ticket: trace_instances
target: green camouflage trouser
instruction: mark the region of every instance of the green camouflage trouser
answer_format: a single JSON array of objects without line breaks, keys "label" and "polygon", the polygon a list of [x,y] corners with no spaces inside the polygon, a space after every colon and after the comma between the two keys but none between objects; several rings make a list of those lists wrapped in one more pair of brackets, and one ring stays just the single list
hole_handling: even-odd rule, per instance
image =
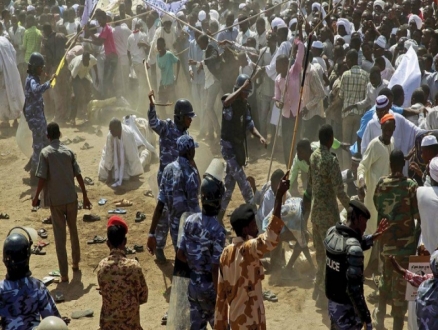
[{"label": "green camouflage trouser", "polygon": [[323,242],[326,237],[328,229],[333,226],[326,224],[328,225],[318,224],[312,223],[313,242],[316,254],[317,271],[316,272],[315,287],[323,293],[325,292],[325,278],[326,256],[326,251]]}]

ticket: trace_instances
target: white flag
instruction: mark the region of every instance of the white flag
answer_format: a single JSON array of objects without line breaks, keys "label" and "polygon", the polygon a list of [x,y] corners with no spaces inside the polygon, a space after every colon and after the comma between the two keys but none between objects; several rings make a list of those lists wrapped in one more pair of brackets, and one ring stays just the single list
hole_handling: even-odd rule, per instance
[{"label": "white flag", "polygon": [[81,25],[82,27],[86,25],[87,24],[93,10],[98,1],[99,0],[85,0],[84,9],[84,10],[81,21]]},{"label": "white flag", "polygon": [[[170,4],[168,4],[161,0],[143,0],[146,6],[150,4],[153,9],[161,9],[162,11],[169,12],[176,14],[187,1],[188,0],[184,0],[173,2]],[[163,13],[159,11],[159,12],[160,17]]]},{"label": "white flag", "polygon": [[388,88],[391,88],[395,85],[401,85],[403,88],[405,97],[403,107],[409,107],[411,104],[411,97],[414,90],[420,87],[421,83],[421,72],[419,66],[417,55],[413,47],[411,46],[402,59],[399,65],[393,75],[389,83]]}]

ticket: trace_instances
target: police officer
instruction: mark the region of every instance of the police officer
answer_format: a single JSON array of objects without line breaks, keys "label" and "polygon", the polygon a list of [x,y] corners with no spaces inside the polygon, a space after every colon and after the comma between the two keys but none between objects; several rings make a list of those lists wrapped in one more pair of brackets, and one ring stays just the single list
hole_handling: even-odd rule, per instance
[{"label": "police officer", "polygon": [[222,197],[224,193],[224,187],[222,181],[207,173],[204,177],[201,186],[201,193],[202,213],[197,213],[190,216],[185,220],[183,235],[179,244],[177,255],[178,259],[188,264],[191,271],[190,280],[188,290],[188,297],[190,305],[190,321],[192,330],[206,329],[208,322],[213,329],[217,287],[218,273],[220,259],[225,243],[225,233],[222,227],[217,220],[217,216],[220,210]]},{"label": "police officer", "polygon": [[157,205],[154,212],[147,242],[148,249],[151,254],[155,253],[157,249],[156,232],[158,222],[161,220],[165,205],[169,211],[170,225],[170,234],[176,254],[179,225],[181,215],[186,212],[200,212],[198,197],[200,180],[197,168],[194,160],[196,144],[191,136],[185,134],[177,139],[177,148],[179,155],[175,161],[167,165],[163,171],[160,185]]},{"label": "police officer", "polygon": [[43,56],[39,53],[36,52],[31,54],[28,65],[27,75],[24,88],[25,95],[24,116],[32,133],[33,143],[33,154],[32,154],[30,167],[31,173],[31,184],[35,184],[37,181],[35,174],[39,159],[39,155],[41,151],[49,142],[46,136],[47,132],[47,123],[44,112],[44,108],[43,93],[50,88],[51,81],[57,76],[54,74],[51,79],[43,84],[40,84],[40,77],[43,72],[45,62]]},{"label": "police officer", "polygon": [[[177,139],[182,135],[189,133],[187,131],[191,124],[192,118],[196,116],[193,110],[191,103],[185,99],[180,99],[175,103],[174,112],[174,120],[169,119],[165,120],[160,120],[157,115],[153,99],[154,95],[154,91],[149,92],[150,107],[148,113],[149,126],[159,135],[160,155],[160,164],[157,177],[158,183],[160,187],[162,174],[165,167],[177,159],[178,155],[178,150],[176,144]],[[168,210],[164,210],[163,214],[157,226],[156,235],[157,247],[155,253],[158,262],[163,263],[167,261],[163,251],[169,230]]]},{"label": "police officer", "polygon": [[6,279],[0,282],[0,313],[2,329],[27,330],[32,329],[40,324],[40,319],[50,316],[60,317],[58,310],[49,292],[43,283],[37,279],[33,278],[29,269],[29,261],[33,242],[27,231],[20,227],[15,227],[22,229],[28,236],[29,240],[22,233],[10,233],[4,242],[3,251],[3,261],[7,270]]},{"label": "police officer", "polygon": [[386,220],[381,221],[377,230],[373,235],[369,235],[363,236],[366,228],[367,222],[370,217],[370,213],[364,204],[356,200],[352,200],[349,204],[347,219],[345,224],[339,223],[329,229],[325,238],[324,243],[326,250],[326,268],[325,289],[328,300],[328,308],[331,321],[331,329],[348,330],[358,330],[366,326],[366,329],[372,329],[371,317],[364,296],[363,283],[364,279],[363,272],[364,268],[363,259],[363,251],[368,249],[373,245],[373,241],[379,237],[387,229],[388,225]]},{"label": "police officer", "polygon": [[222,98],[223,105],[221,135],[220,141],[222,154],[226,162],[225,193],[222,200],[221,206],[221,210],[217,218],[221,223],[227,207],[230,201],[236,182],[238,184],[244,199],[246,203],[253,203],[253,192],[244,172],[243,167],[245,165],[247,153],[246,146],[246,131],[248,130],[255,136],[260,139],[261,143],[266,146],[266,142],[265,138],[261,136],[255,126],[251,116],[251,110],[248,101],[248,97],[252,91],[251,82],[249,76],[245,74],[240,74],[236,80],[233,93],[224,95]]}]

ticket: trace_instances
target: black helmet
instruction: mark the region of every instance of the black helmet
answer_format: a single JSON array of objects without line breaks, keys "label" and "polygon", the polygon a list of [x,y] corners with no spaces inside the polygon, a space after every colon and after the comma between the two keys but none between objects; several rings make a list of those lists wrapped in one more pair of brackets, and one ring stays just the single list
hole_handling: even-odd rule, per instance
[{"label": "black helmet", "polygon": [[29,60],[28,64],[34,67],[38,67],[43,66],[45,65],[45,61],[43,56],[39,53],[37,52],[33,52],[35,53],[32,53],[29,59]]},{"label": "black helmet", "polygon": [[221,201],[225,191],[223,183],[215,178],[211,174],[205,174],[201,184],[201,201],[204,211],[206,211],[207,215],[218,215],[221,205]]},{"label": "black helmet", "polygon": [[196,115],[191,104],[189,100],[184,99],[180,99],[176,101],[174,108],[174,114],[175,116],[179,116],[181,118],[184,116],[188,116],[192,118],[196,116]]},{"label": "black helmet", "polygon": [[[237,78],[235,83],[234,90],[236,90],[243,86],[246,80],[250,79],[250,77],[248,75],[244,74],[240,74]],[[252,92],[252,88],[250,87],[251,88],[247,91],[251,94]]]},{"label": "black helmet", "polygon": [[11,233],[6,239],[4,243],[3,252],[3,261],[9,273],[15,273],[21,271],[27,272],[29,269],[30,247],[32,243],[23,235],[19,233]]}]

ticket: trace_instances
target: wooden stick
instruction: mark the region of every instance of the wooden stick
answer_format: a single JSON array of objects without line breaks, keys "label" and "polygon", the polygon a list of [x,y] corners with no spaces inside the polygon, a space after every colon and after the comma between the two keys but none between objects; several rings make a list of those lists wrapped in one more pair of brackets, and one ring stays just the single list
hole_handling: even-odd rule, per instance
[{"label": "wooden stick", "polygon": [[[152,89],[148,72],[147,66],[147,62],[145,59],[143,62],[146,76],[148,85],[150,91],[152,91]],[[169,106],[173,104],[171,103],[155,103],[155,98],[156,97],[152,96],[152,100],[156,107],[157,106]]]},{"label": "wooden stick", "polygon": [[290,151],[288,164],[287,169],[290,169],[292,165],[294,149],[295,147],[296,136],[299,125],[300,117],[300,110],[302,101],[302,97],[304,86],[307,68],[308,66],[308,61],[310,50],[312,36],[310,33],[308,40],[307,50],[306,55],[304,67],[303,74],[300,91],[300,96],[298,106],[298,111],[296,117],[293,134],[291,147]]}]

